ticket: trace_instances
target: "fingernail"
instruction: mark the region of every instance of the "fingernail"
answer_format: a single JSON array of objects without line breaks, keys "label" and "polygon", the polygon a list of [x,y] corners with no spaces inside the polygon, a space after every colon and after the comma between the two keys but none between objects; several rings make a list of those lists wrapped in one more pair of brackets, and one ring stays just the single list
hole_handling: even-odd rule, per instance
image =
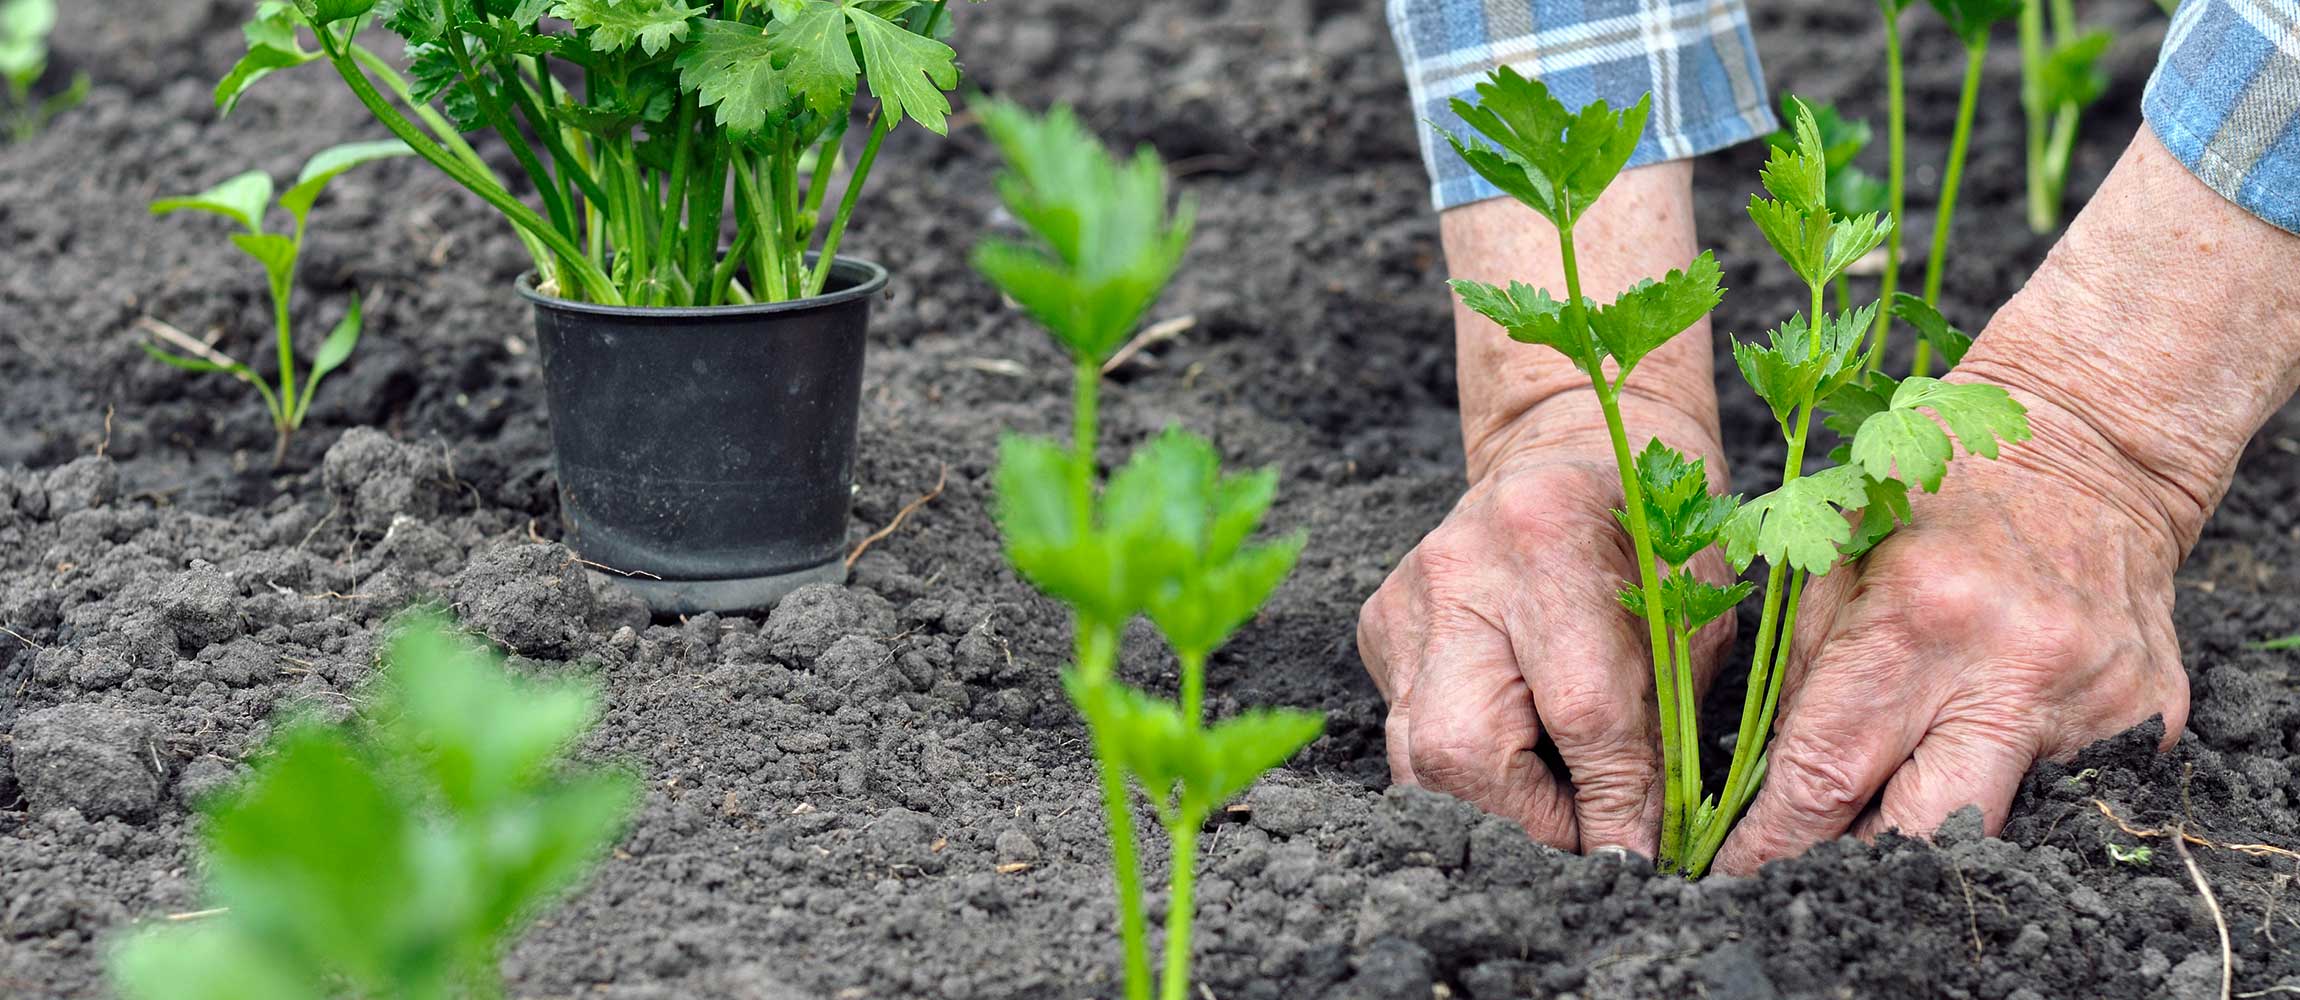
[{"label": "fingernail", "polygon": [[1588,853],[1589,857],[1621,861],[1626,861],[1632,854],[1627,848],[1616,845],[1603,845],[1591,849]]}]

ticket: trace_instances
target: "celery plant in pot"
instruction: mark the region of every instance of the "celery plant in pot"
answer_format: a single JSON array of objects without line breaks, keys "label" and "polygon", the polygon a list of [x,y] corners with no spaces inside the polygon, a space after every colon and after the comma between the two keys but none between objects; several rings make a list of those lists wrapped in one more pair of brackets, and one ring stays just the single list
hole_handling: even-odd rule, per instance
[{"label": "celery plant in pot", "polygon": [[[396,138],[507,221],[533,266],[518,290],[533,303],[550,401],[565,537],[584,557],[667,613],[759,607],[802,583],[841,578],[863,342],[871,298],[888,280],[880,266],[839,253],[887,135],[906,121],[942,133],[960,71],[945,37],[953,19],[948,0],[266,0],[245,29],[249,52],[216,87],[216,105],[227,115],[267,76],[323,63]],[[476,146],[500,143],[518,169],[502,176]]]}]

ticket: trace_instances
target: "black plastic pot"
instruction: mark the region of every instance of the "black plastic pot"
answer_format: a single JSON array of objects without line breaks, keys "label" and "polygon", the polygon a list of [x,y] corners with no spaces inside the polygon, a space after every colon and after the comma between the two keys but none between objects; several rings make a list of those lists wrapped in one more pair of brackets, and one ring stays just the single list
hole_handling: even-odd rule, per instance
[{"label": "black plastic pot", "polygon": [[889,281],[883,267],[843,256],[834,263],[825,295],[792,302],[724,307],[650,308],[594,305],[543,296],[523,277],[518,291],[532,303],[545,376],[565,540],[582,559],[608,568],[599,575],[636,592],[660,615],[749,610],[770,605],[801,584],[843,581],[864,347],[872,301]]}]

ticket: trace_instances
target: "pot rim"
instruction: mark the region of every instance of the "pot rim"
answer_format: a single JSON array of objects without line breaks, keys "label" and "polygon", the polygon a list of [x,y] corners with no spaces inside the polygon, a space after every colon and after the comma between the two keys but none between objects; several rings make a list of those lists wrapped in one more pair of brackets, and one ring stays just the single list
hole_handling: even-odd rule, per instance
[{"label": "pot rim", "polygon": [[[599,304],[566,299],[541,293],[533,287],[534,270],[524,272],[515,280],[515,289],[524,298],[536,305],[562,311],[621,318],[654,319],[770,316],[815,310],[873,296],[884,290],[890,279],[889,270],[874,261],[842,254],[834,259],[832,274],[857,280],[847,287],[800,299],[774,302],[712,306],[632,306]],[[819,259],[819,254],[809,254],[809,259]]]}]

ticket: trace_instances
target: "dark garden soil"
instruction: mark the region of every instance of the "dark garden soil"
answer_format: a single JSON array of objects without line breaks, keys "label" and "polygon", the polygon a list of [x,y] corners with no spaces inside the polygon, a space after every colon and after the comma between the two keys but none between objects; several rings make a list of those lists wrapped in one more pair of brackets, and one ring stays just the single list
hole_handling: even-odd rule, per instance
[{"label": "dark garden soil", "polygon": [[[228,122],[214,120],[207,91],[239,51],[240,0],[115,0],[67,6],[57,62],[97,78],[92,100],[31,142],[0,153],[0,637],[0,996],[98,997],[105,940],[131,920],[199,909],[186,802],[238,774],[276,712],[298,703],[351,712],[388,616],[423,595],[445,599],[538,671],[597,676],[608,708],[587,749],[645,774],[646,804],[614,858],[507,957],[517,996],[789,998],[1112,996],[1116,963],[1103,835],[1087,748],[1057,685],[1063,617],[1003,569],[984,501],[997,432],[1058,427],[1067,385],[1051,345],[964,267],[964,248],[1000,220],[980,132],[898,133],[851,242],[898,273],[872,335],[854,537],[863,537],[948,472],[949,488],[857,563],[852,587],[803,591],[769,615],[655,624],[559,549],[539,378],[525,307],[509,290],[522,259],[505,226],[438,175],[400,161],[348,175],[318,211],[298,307],[306,326],[332,322],[354,289],[372,296],[360,357],[328,384],[284,472],[269,469],[269,430],[246,393],[149,363],[133,346],[146,316],[260,358],[261,283],[206,222],[146,219],[143,203],[257,166],[285,175],[323,145],[381,134],[319,66],[267,82]],[[2300,414],[2290,409],[2262,434],[2179,582],[2177,616],[2196,703],[2188,734],[2165,756],[2139,731],[2032,774],[2002,840],[1956,821],[1937,844],[1838,842],[1749,878],[1689,883],[1530,846],[1514,828],[1441,798],[1389,787],[1381,746],[1382,702],[1359,668],[1352,639],[1356,607],[1459,492],[1447,298],[1402,78],[1375,0],[1000,0],[962,9],[960,46],[977,86],[1035,104],[1069,100],[1114,141],[1157,143],[1203,209],[1193,263],[1156,314],[1196,324],[1123,370],[1108,396],[1111,454],[1171,421],[1214,435],[1235,462],[1277,465],[1286,477],[1274,522],[1313,534],[1299,572],[1212,671],[1214,711],[1289,704],[1329,712],[1329,733],[1208,835],[1199,967],[1209,997],[2217,997],[2216,922],[2167,842],[2149,865],[2113,862],[2105,844],[2128,844],[2092,800],[2145,828],[2181,823],[2214,841],[2300,845],[2300,655],[2248,650],[2245,641],[2300,628]],[[1976,330],[2049,247],[2022,225],[2015,52],[1996,53],[1950,279],[1950,314]],[[1773,82],[1882,120],[1873,60],[1877,31],[1870,3],[1751,0]],[[2300,897],[2291,863],[2198,847],[2235,950],[2237,992],[2300,983]],[[1740,213],[1760,155],[1741,147],[1701,166],[1702,231],[1729,268],[1721,330],[1755,330],[1795,308],[1797,295]],[[2120,23],[2113,90],[2076,153],[2076,193],[2095,186],[2129,135],[2162,26],[2151,3],[2088,6]],[[1953,108],[1957,49],[1929,13],[1913,38],[1914,164],[1938,164]],[[1769,422],[1736,383],[1728,393],[1728,440],[1769,440]],[[1172,664],[1139,634],[1124,671],[1141,684],[1171,685]],[[1919,234],[1936,170],[1914,176]]]}]

